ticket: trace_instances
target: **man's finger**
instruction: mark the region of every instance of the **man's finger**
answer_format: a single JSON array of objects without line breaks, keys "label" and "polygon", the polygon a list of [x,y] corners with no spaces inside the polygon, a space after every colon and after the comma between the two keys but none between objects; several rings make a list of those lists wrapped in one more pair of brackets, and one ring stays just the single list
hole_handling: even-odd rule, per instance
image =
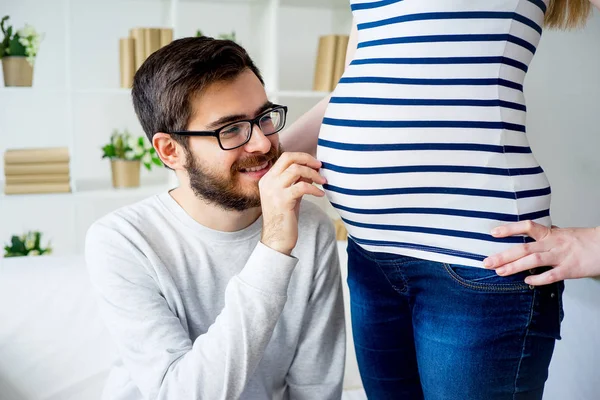
[{"label": "man's finger", "polygon": [[326,194],[321,190],[312,184],[305,182],[299,182],[292,185],[289,189],[292,199],[296,200],[299,199],[305,195],[312,195],[318,197],[322,197]]},{"label": "man's finger", "polygon": [[492,230],[492,235],[499,238],[512,236],[519,235],[526,235],[533,238],[537,241],[542,239],[549,233],[550,229],[544,226],[539,224],[532,221],[522,221],[498,227]]},{"label": "man's finger", "polygon": [[320,175],[316,170],[311,168],[307,166],[296,164],[291,164],[281,175],[280,181],[283,187],[288,187],[292,185],[302,179],[310,183],[322,184],[326,182],[325,178]]},{"label": "man's finger", "polygon": [[295,164],[304,165],[311,168],[317,170],[321,168],[321,162],[307,153],[297,152],[284,152],[273,166],[269,172],[272,174],[278,175],[282,173],[290,167],[290,165]]},{"label": "man's finger", "polygon": [[540,267],[548,266],[552,265],[553,259],[553,255],[549,252],[535,252],[517,260],[507,264],[495,270],[501,276],[506,276]]},{"label": "man's finger", "polygon": [[537,275],[528,276],[525,280],[526,283],[535,286],[540,286],[549,284],[564,280],[564,278],[562,275],[562,268],[556,267],[541,274]]}]

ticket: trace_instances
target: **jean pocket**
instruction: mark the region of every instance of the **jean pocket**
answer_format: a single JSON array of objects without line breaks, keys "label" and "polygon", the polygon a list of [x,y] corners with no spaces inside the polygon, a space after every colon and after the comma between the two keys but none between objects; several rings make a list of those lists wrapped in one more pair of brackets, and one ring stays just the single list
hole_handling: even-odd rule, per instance
[{"label": "jean pocket", "polygon": [[531,273],[527,272],[519,273],[508,276],[499,276],[495,271],[481,268],[464,266],[444,263],[443,266],[448,275],[457,283],[465,287],[476,291],[487,292],[495,292],[499,293],[506,292],[523,292],[532,290],[531,286],[524,282],[525,278]]}]

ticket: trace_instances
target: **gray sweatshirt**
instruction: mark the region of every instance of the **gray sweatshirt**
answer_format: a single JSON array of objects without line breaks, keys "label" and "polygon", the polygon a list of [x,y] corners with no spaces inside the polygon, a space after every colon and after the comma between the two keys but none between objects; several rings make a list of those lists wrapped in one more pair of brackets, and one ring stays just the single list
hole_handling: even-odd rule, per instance
[{"label": "gray sweatshirt", "polygon": [[316,206],[306,201],[302,202],[299,219],[299,239],[291,258],[260,244],[262,218],[243,230],[231,233],[212,230],[197,223],[166,192],[108,214],[92,225],[86,236],[86,260],[91,280],[99,299],[100,311],[121,357],[109,375],[103,397],[108,400],[161,399],[176,400],[199,399],[340,399],[345,359],[345,324],[338,256],[333,226],[328,217]]}]

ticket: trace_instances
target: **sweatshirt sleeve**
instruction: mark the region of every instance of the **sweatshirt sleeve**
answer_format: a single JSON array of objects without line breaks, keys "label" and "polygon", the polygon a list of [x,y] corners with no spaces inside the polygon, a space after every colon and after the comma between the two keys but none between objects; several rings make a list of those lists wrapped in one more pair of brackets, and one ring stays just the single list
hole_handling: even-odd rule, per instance
[{"label": "sweatshirt sleeve", "polygon": [[119,232],[97,223],[88,230],[86,241],[86,261],[92,283],[98,295],[100,312],[115,343],[125,366],[145,399],[183,400],[190,399],[230,399],[239,397],[260,361],[285,304],[288,285],[298,259],[283,255],[259,243],[239,275],[231,279],[226,288],[224,307],[208,331],[192,342],[180,320],[169,307],[151,270],[150,262],[138,248]]},{"label": "sweatshirt sleeve", "polygon": [[331,221],[327,218],[326,222],[322,222],[317,242],[323,244],[321,248],[317,253],[315,261],[318,266],[313,281],[312,291],[302,326],[302,331],[295,357],[287,377],[291,400],[328,400],[341,398],[345,363],[346,340],[345,333],[345,319],[339,259],[335,234]]}]

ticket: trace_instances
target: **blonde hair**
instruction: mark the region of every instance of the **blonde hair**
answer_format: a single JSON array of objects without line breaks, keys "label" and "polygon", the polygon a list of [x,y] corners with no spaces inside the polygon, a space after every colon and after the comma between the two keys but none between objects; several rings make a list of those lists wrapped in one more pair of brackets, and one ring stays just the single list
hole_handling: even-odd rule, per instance
[{"label": "blonde hair", "polygon": [[589,0],[550,0],[550,2],[545,17],[545,26],[552,28],[565,29],[580,27],[584,25],[591,14],[592,8]]}]

